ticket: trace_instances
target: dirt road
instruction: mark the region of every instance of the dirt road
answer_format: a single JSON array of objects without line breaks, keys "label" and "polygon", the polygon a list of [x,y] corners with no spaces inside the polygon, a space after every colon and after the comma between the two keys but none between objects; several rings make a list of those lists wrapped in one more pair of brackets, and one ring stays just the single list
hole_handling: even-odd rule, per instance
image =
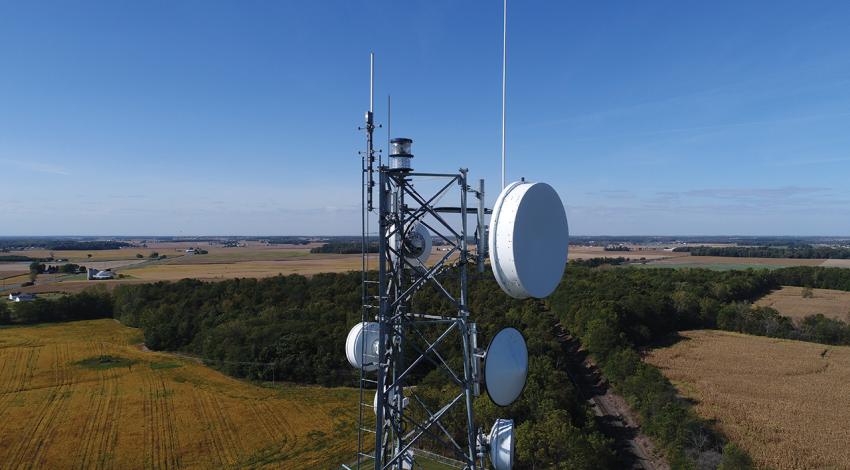
[{"label": "dirt road", "polygon": [[627,466],[632,469],[659,470],[669,470],[669,466],[648,437],[642,433],[635,415],[623,398],[612,391],[595,366],[580,347],[579,342],[568,334],[560,323],[555,323],[554,328],[559,341],[565,346],[567,357],[567,367],[569,376],[576,387],[581,397],[588,401],[602,424],[602,431],[615,440],[615,450]]}]

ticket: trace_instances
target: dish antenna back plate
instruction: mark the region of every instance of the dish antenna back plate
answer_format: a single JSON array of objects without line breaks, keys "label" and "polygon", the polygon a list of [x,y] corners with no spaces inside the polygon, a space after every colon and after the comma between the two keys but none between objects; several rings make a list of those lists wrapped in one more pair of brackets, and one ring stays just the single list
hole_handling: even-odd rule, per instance
[{"label": "dish antenna back plate", "polygon": [[500,406],[507,406],[514,402],[523,391],[526,381],[528,369],[528,355],[526,343],[521,333],[513,328],[505,328],[497,333],[490,343],[485,356],[484,377],[487,392],[493,402]]}]

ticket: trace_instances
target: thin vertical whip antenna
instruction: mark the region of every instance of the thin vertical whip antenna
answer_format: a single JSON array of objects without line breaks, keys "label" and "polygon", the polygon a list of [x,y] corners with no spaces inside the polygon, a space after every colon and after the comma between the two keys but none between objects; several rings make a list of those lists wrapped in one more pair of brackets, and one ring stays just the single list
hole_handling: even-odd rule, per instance
[{"label": "thin vertical whip antenna", "polygon": [[369,111],[374,113],[374,55],[373,51],[370,55],[370,92]]},{"label": "thin vertical whip antenna", "polygon": [[506,42],[507,24],[507,0],[504,0],[503,15],[503,50],[502,73],[502,107],[501,136],[501,178],[502,188],[504,189],[506,185],[506,59],[507,55],[506,50],[507,40]]}]

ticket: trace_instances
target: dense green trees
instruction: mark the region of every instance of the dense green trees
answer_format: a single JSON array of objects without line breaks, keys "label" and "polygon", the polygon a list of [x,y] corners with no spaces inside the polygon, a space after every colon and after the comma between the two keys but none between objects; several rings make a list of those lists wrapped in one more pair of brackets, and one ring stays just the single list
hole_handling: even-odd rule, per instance
[{"label": "dense green trees", "polygon": [[[333,241],[324,244],[318,247],[311,248],[309,253],[351,254],[358,254],[362,252],[362,243],[358,241],[347,242],[339,241]],[[370,253],[378,253],[378,244],[375,242],[370,242],[367,247],[367,251]]]},{"label": "dense green trees", "polygon": [[0,262],[18,262],[33,261],[37,261],[37,260],[28,256],[14,255],[0,255]]},{"label": "dense green trees", "polygon": [[11,323],[11,313],[9,308],[5,302],[0,301],[0,325],[7,324]]},{"label": "dense green trees", "polygon": [[[78,294],[65,296],[53,300],[39,299],[29,302],[19,302],[10,307],[0,305],[0,324],[26,324],[107,318],[112,317],[113,305],[112,298],[105,289],[90,289]],[[3,307],[7,308],[7,313],[3,314]]]},{"label": "dense green trees", "polygon": [[116,317],[124,323],[143,328],[147,346],[153,349],[179,350],[205,357],[229,374],[254,379],[271,379],[272,375],[287,380],[328,385],[352,385],[354,373],[342,354],[346,332],[359,319],[360,287],[360,273],[344,274],[322,274],[307,278],[297,275],[264,279],[238,279],[213,283],[185,280],[175,283],[161,283],[133,286],[118,286],[114,292]]},{"label": "dense green trees", "polygon": [[50,250],[99,250],[116,249],[132,245],[131,243],[120,241],[88,240],[79,240],[64,238],[36,237],[37,238],[18,238],[0,237],[0,250],[4,251],[15,250],[19,250],[31,248],[40,248]]},{"label": "dense green trees", "polygon": [[774,309],[767,307],[759,307],[743,302],[726,305],[720,310],[717,320],[717,326],[721,329],[757,335],[807,341],[835,345],[850,345],[850,325],[840,320],[828,318],[821,314],[814,314],[807,316],[796,326],[790,318],[782,316]]}]

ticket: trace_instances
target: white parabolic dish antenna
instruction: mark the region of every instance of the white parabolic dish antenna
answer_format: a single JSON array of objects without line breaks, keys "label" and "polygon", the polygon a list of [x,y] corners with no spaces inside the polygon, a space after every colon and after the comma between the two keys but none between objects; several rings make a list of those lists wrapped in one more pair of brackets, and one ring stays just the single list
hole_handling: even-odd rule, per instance
[{"label": "white parabolic dish antenna", "polygon": [[489,238],[491,264],[496,280],[505,293],[514,298],[544,298],[551,294],[561,281],[568,256],[569,232],[565,209],[556,191],[546,183],[533,183],[521,181],[512,183],[502,190],[493,208]]},{"label": "white parabolic dish antenna", "polygon": [[347,358],[349,362],[353,367],[358,368],[363,367],[365,371],[373,371],[377,370],[379,339],[379,327],[378,323],[370,322],[363,322],[356,325],[351,329],[347,337],[345,348]]},{"label": "white parabolic dish antenna", "polygon": [[485,356],[484,377],[487,392],[493,402],[500,406],[507,406],[514,402],[521,394],[526,382],[528,367],[528,355],[526,343],[521,333],[513,328],[505,328],[497,333],[489,345]]},{"label": "white parabolic dish antenna", "polygon": [[[391,407],[395,407],[396,394],[393,388],[388,391],[388,396],[387,405]],[[378,393],[376,389],[373,401],[373,409],[376,415],[377,413],[378,403]],[[409,398],[405,396],[402,402],[402,408],[406,408],[409,403]]]},{"label": "white parabolic dish antenna", "polygon": [[489,435],[490,455],[491,464],[495,470],[511,470],[513,466],[515,448],[513,420],[503,419],[498,419],[493,426]]},{"label": "white parabolic dish antenna", "polygon": [[[415,222],[412,226],[408,226],[402,245],[402,251],[407,262],[413,266],[424,266],[431,254],[432,246],[431,234],[425,225]],[[396,241],[399,234],[394,234],[393,240]],[[396,257],[391,255],[393,259]]]}]

